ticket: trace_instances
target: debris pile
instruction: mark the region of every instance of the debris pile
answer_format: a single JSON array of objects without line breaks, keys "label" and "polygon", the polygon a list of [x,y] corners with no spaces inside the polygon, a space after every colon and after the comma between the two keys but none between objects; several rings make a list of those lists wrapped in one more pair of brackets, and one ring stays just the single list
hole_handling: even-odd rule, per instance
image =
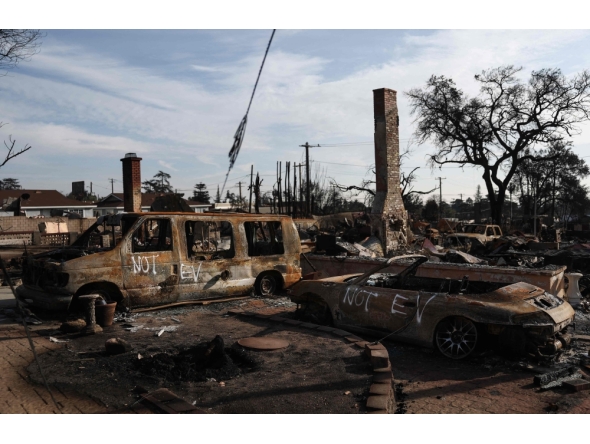
[{"label": "debris pile", "polygon": [[209,381],[213,379],[217,381],[234,378],[245,372],[250,372],[258,369],[261,363],[252,353],[235,344],[230,347],[225,347],[223,338],[218,335],[210,342],[203,342],[175,353],[163,352],[147,357],[138,357],[134,363],[135,369],[146,375],[174,382],[183,381]]}]

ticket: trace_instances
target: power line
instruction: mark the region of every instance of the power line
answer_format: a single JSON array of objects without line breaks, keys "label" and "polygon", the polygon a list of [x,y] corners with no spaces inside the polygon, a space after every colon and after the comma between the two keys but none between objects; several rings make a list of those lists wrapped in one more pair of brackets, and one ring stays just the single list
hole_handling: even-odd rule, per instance
[{"label": "power line", "polygon": [[351,166],[367,168],[373,167],[375,165],[361,165],[345,163],[341,163],[329,162],[324,161],[312,160],[312,162],[313,162],[336,165]]},{"label": "power line", "polygon": [[[320,144],[317,146],[322,147],[342,147],[351,146],[370,145],[374,145],[374,141],[365,141],[361,142],[352,142],[334,143],[330,143]],[[412,139],[409,138],[407,139],[399,139],[400,142],[404,141],[408,141]]]},{"label": "power line", "polygon": [[275,33],[277,29],[273,29],[272,33],[265,52],[259,71],[246,112],[234,136],[234,143],[229,153],[230,163],[222,189],[221,193],[222,195],[230,172],[237,158],[245,133],[248,115],[255,93],[271,44]]}]

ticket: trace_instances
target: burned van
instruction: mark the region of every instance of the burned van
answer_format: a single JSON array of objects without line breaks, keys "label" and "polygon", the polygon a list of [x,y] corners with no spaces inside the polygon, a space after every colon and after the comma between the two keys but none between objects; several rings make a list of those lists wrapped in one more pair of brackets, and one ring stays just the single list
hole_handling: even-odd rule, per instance
[{"label": "burned van", "polygon": [[99,294],[107,301],[115,301],[128,308],[162,305],[177,302],[248,294],[253,291],[261,295],[270,295],[301,280],[299,236],[292,219],[286,216],[231,213],[128,213],[101,217],[70,246],[28,257],[24,262],[23,283],[17,290],[18,294],[34,306],[52,310],[67,309],[78,296],[88,294]]}]

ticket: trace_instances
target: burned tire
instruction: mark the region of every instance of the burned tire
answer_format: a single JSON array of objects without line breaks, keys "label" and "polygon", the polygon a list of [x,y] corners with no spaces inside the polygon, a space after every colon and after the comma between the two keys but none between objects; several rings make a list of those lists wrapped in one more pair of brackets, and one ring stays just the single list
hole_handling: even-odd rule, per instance
[{"label": "burned tire", "polygon": [[281,290],[282,285],[282,281],[281,277],[277,273],[271,272],[264,272],[259,275],[255,283],[255,294],[261,296],[270,296]]},{"label": "burned tire", "polygon": [[314,301],[310,301],[303,304],[301,309],[296,314],[297,319],[302,321],[309,322],[321,325],[330,326],[334,325],[332,314],[329,307],[325,302]]},{"label": "burned tire", "polygon": [[437,326],[435,331],[434,344],[438,351],[445,356],[452,359],[463,359],[470,355],[475,349],[478,343],[479,337],[477,327],[471,320],[458,316],[443,319]]}]

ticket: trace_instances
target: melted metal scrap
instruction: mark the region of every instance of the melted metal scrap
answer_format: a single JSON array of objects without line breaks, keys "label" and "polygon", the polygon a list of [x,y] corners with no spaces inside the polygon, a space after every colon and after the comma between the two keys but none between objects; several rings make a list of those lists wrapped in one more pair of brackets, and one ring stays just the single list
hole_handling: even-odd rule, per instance
[{"label": "melted metal scrap", "polygon": [[582,373],[574,366],[568,367],[553,371],[540,375],[534,376],[534,383],[539,386],[543,389],[547,389],[561,386],[565,382],[583,378],[582,377]]}]

